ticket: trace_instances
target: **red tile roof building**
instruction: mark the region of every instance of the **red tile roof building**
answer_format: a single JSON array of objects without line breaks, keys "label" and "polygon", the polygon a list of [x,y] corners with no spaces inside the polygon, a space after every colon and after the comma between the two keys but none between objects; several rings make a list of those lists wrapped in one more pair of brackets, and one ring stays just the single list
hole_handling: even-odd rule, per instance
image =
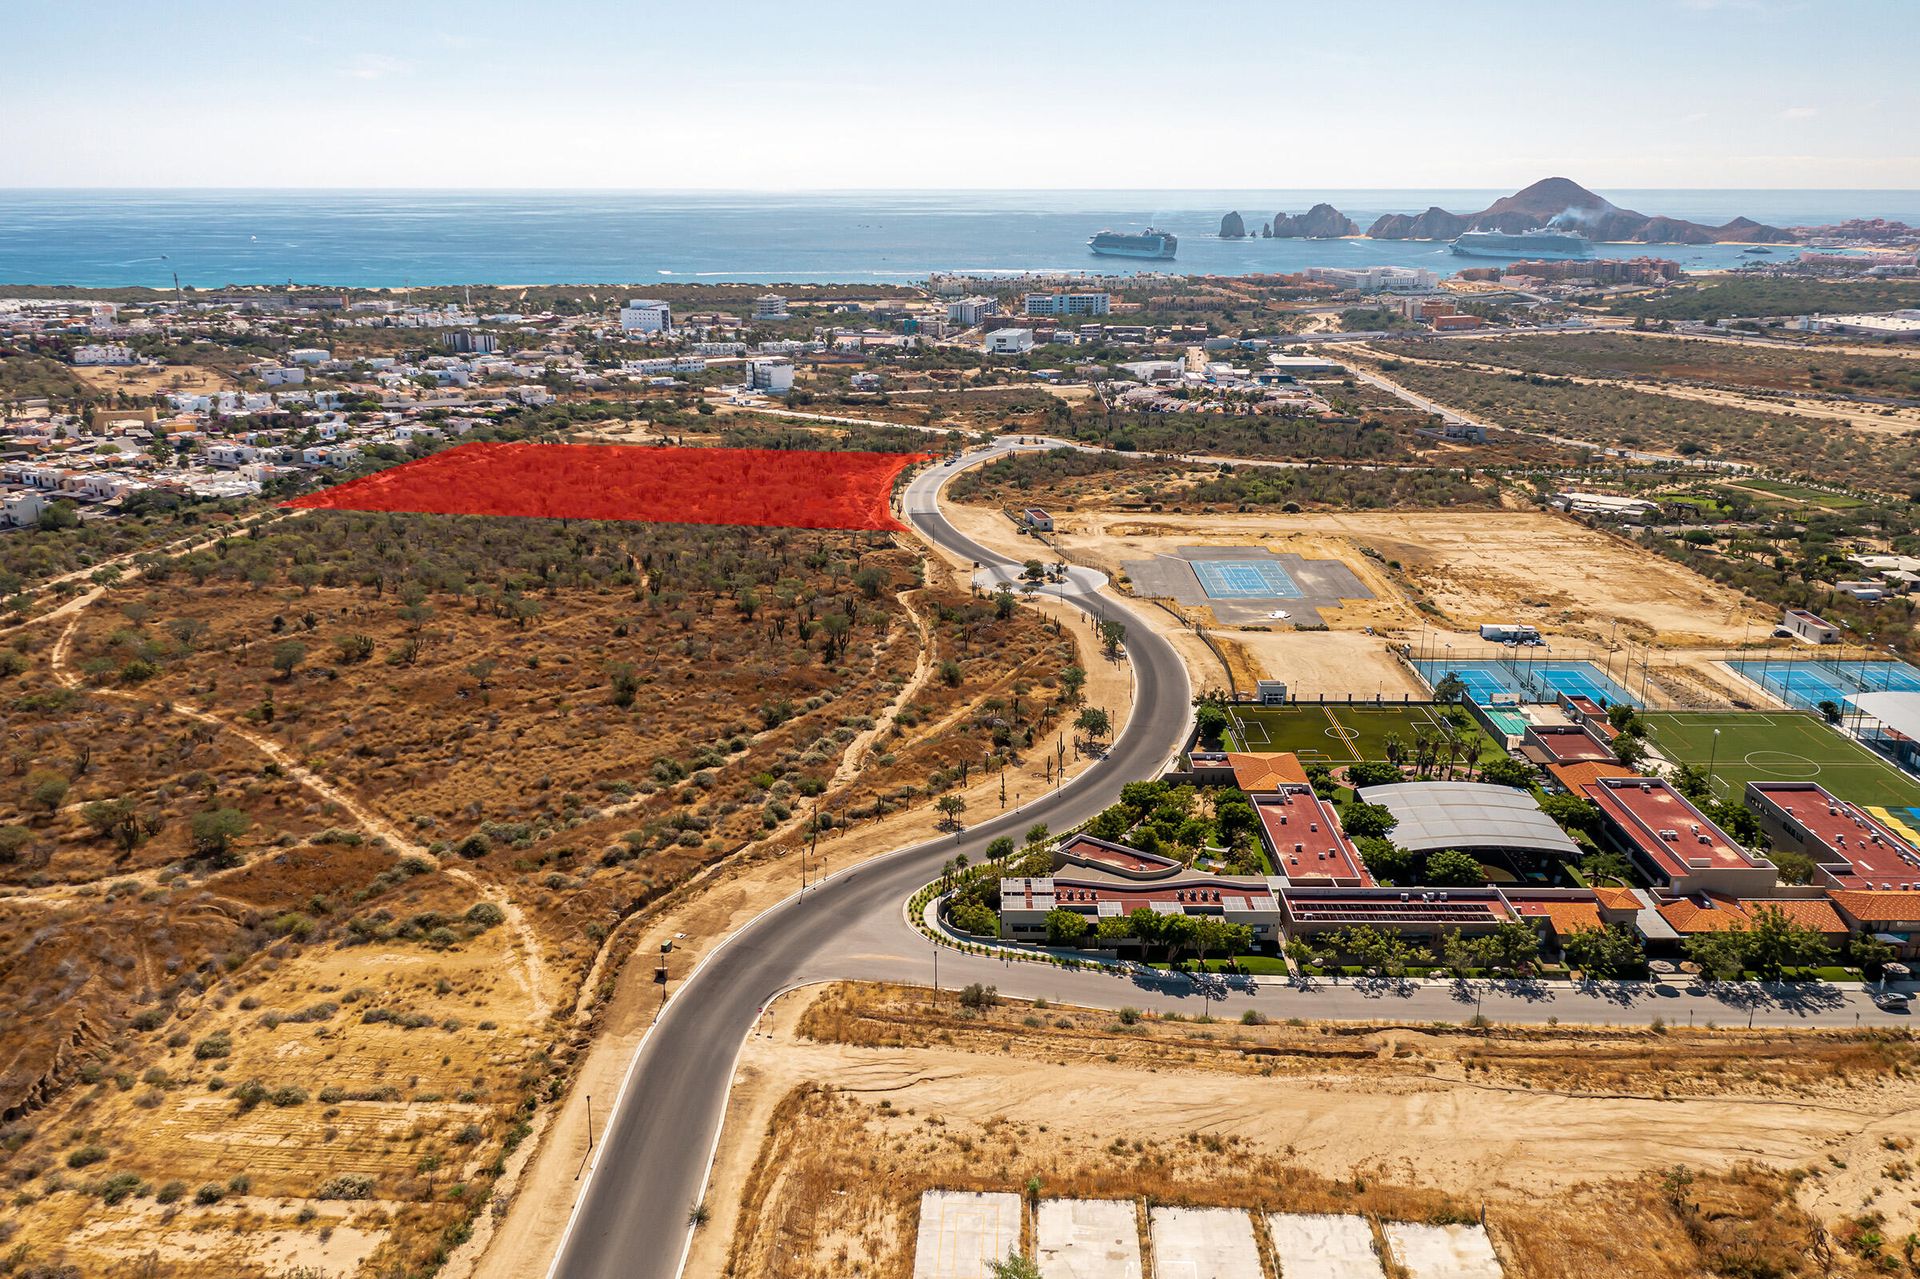
[{"label": "red tile roof building", "polygon": [[1318,797],[1309,786],[1289,786],[1272,793],[1251,796],[1260,820],[1263,838],[1277,874],[1293,884],[1356,887],[1370,886],[1375,882],[1361,859],[1358,850],[1342,829],[1336,809]]},{"label": "red tile roof building", "polygon": [[1834,888],[1891,891],[1920,888],[1920,851],[1891,828],[1856,805],[1838,799],[1813,782],[1748,782],[1745,796],[1776,845],[1794,848],[1814,859],[1819,882]]},{"label": "red tile roof building", "polygon": [[1778,880],[1773,865],[1749,852],[1662,778],[1602,778],[1581,789],[1600,808],[1606,830],[1615,845],[1628,854],[1647,878],[1680,896],[1712,891],[1731,896],[1757,896],[1771,892]]}]

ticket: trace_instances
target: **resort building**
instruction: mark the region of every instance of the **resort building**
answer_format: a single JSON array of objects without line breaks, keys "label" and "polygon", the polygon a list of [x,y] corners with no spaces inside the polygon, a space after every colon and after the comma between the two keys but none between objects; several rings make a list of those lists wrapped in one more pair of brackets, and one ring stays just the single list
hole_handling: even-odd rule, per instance
[{"label": "resort building", "polygon": [[672,331],[671,307],[668,303],[656,300],[634,299],[619,311],[619,321],[622,329],[629,332],[650,333],[668,333]]}]

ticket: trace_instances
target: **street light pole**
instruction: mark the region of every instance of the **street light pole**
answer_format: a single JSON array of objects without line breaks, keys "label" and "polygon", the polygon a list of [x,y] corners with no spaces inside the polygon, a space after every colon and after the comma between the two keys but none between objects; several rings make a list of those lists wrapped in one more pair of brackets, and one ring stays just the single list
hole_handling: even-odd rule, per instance
[{"label": "street light pole", "polygon": [[1710,758],[1708,779],[1710,797],[1715,779],[1715,771],[1717,760],[1717,747],[1721,732],[1720,728],[1713,728],[1712,733],[1712,739],[1710,749]]}]

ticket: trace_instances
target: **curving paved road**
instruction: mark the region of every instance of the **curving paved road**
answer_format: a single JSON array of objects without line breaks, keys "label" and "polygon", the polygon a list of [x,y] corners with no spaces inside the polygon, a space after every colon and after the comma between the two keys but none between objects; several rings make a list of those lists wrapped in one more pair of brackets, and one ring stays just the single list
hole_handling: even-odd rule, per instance
[{"label": "curving paved road", "polygon": [[[1127,643],[1136,678],[1135,712],[1107,759],[1055,792],[970,830],[911,847],[843,872],[769,910],[720,947],[686,980],[634,1058],[550,1274],[568,1279],[676,1279],[690,1242],[688,1211],[702,1199],[737,1054],[759,1013],[778,994],[797,985],[832,979],[884,979],[950,986],[981,980],[1009,995],[1104,1007],[1132,1006],[1196,1012],[1212,1005],[1186,978],[1085,972],[935,950],[905,919],[904,901],[958,851],[977,859],[989,840],[1041,821],[1061,830],[1110,804],[1124,781],[1156,775],[1187,729],[1191,695],[1183,665],[1165,640],[1134,623]],[[1560,983],[1374,982],[1300,985],[1270,980],[1232,991],[1220,1016],[1255,1010],[1276,1018],[1458,1022],[1480,1011],[1496,1021],[1701,1025],[1835,1026],[1906,1023],[1909,1019],[1879,1011],[1858,988],[1737,985],[1709,988],[1632,983],[1575,987]],[[925,471],[904,495],[908,518],[929,538],[986,568],[1010,562],[959,534],[937,510],[938,488],[956,471],[1010,450],[1001,444]],[[1094,617],[1132,621],[1123,605],[1070,587],[1065,596]]]},{"label": "curving paved road", "polygon": [[[1132,622],[1127,648],[1137,681],[1134,714],[1106,758],[1051,794],[963,832],[905,849],[838,875],[770,910],[712,953],[679,990],[635,1057],[551,1273],[569,1279],[674,1279],[689,1243],[688,1211],[701,1200],[737,1053],[760,1012],[778,993],[798,983],[833,976],[876,975],[925,981],[933,965],[930,949],[904,922],[901,904],[959,851],[978,861],[987,843],[1002,834],[1018,838],[1036,821],[1059,829],[1078,823],[1112,802],[1122,782],[1158,773],[1185,732],[1190,716],[1190,692],[1184,666],[1172,647],[1108,598],[1067,590],[1067,597],[1095,618]],[[1012,562],[959,534],[937,510],[937,490],[957,471],[1010,450],[1000,445],[923,471],[904,494],[906,515],[927,538],[983,566],[1007,566]]]}]

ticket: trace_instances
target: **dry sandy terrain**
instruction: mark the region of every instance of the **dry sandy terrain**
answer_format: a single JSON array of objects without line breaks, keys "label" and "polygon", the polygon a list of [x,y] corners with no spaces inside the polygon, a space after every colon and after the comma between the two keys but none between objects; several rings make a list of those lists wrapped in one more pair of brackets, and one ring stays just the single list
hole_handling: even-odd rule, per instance
[{"label": "dry sandy terrain", "polygon": [[[1896,409],[1890,412],[1855,405],[1846,401],[1815,396],[1780,398],[1743,395],[1736,391],[1666,382],[1654,383],[1571,374],[1555,374],[1557,378],[1579,385],[1607,387],[1627,392],[1691,400],[1746,411],[1804,417],[1841,422],[1866,432],[1905,435],[1920,423],[1920,410]],[[1448,362],[1396,354],[1392,358],[1408,363],[1449,370],[1468,369],[1498,375],[1529,372],[1494,364]],[[1363,345],[1357,350],[1378,359],[1389,358],[1383,353]]]},{"label": "dry sandy terrain", "polygon": [[[1746,1042],[1745,1032],[1529,1032],[1168,1024],[1149,1017],[1137,1028],[1117,1026],[1107,1014],[1009,1004],[969,1017],[950,994],[936,1011],[921,994],[833,988],[791,996],[743,1053],[715,1176],[713,1226],[698,1235],[688,1275],[759,1275],[777,1247],[784,1275],[906,1276],[919,1191],[931,1187],[1018,1190],[1034,1175],[1048,1194],[1150,1195],[1157,1201],[1373,1212],[1389,1218],[1439,1220],[1484,1209],[1511,1276],[1588,1275],[1603,1257],[1617,1275],[1721,1274],[1713,1229],[1686,1230],[1688,1216],[1736,1218],[1749,1257],[1779,1244],[1786,1258],[1851,1238],[1857,1213],[1882,1212],[1886,1238],[1899,1238],[1920,1219],[1906,1182],[1920,1087],[1860,1040]],[[1660,1175],[1679,1164],[1695,1175],[1684,1210],[1662,1198]],[[1858,1273],[1839,1249],[1821,1274]],[[1272,1051],[1248,1056],[1241,1044],[1271,1044]],[[1738,1273],[1801,1274],[1796,1267]]]},{"label": "dry sandy terrain", "polygon": [[[723,864],[652,911],[633,918],[603,953],[601,964],[619,971],[617,983],[601,1001],[599,1028],[566,1101],[550,1114],[537,1143],[530,1141],[508,1168],[508,1180],[518,1188],[502,1198],[511,1206],[499,1219],[483,1218],[472,1242],[455,1254],[446,1275],[506,1279],[545,1272],[580,1185],[572,1179],[587,1146],[588,1097],[602,1098],[592,1123],[602,1131],[608,1105],[658,1008],[658,993],[646,965],[624,965],[625,956],[657,953],[661,942],[673,939],[672,990],[715,945],[799,887],[803,841],[796,833],[756,849],[751,856]],[[937,814],[925,804],[870,825],[835,831],[820,843],[809,875],[843,869],[935,835]],[[1069,625],[1088,675],[1085,701],[1110,711],[1116,737],[1130,717],[1133,699],[1131,672],[1125,661],[1106,660],[1080,614],[1056,602],[1037,601],[1036,609]],[[737,1193],[744,1168],[733,1164],[753,1157],[750,1149],[728,1151],[712,1175],[716,1204]],[[1008,804],[1047,786],[1038,752],[1025,769],[1008,771]],[[1000,810],[996,777],[959,790],[971,813],[991,814]],[[583,984],[583,1006],[593,997],[599,981],[591,975]],[[959,566],[934,558],[935,573],[941,564],[959,581]],[[735,1104],[752,1104],[761,1094],[749,1090]],[[1069,776],[1087,764],[1069,762]]]},{"label": "dry sandy terrain", "polygon": [[1231,632],[1231,640],[1245,648],[1266,679],[1286,680],[1292,697],[1309,700],[1321,695],[1329,697],[1370,697],[1378,694],[1392,701],[1408,695],[1417,699],[1427,695],[1405,666],[1387,651],[1387,640],[1353,631],[1323,633],[1284,631],[1269,633]]},{"label": "dry sandy terrain", "polygon": [[[121,392],[130,395],[149,396],[177,392],[202,394],[234,389],[238,383],[217,370],[194,366],[105,366],[73,367],[74,375],[98,390],[109,393]],[[104,410],[102,415],[111,419],[111,410]]]},{"label": "dry sandy terrain", "polygon": [[1736,594],[1621,539],[1555,515],[1537,512],[1415,512],[1321,513],[1166,517],[1095,511],[1075,512],[1057,541],[1072,559],[1114,572],[1123,561],[1170,552],[1182,545],[1258,545],[1273,550],[1340,558],[1382,598],[1327,611],[1333,628],[1417,631],[1423,617],[1412,601],[1424,597],[1443,614],[1434,621],[1469,629],[1483,622],[1533,623],[1549,634],[1601,642],[1613,635],[1665,647],[1736,643],[1754,626],[1770,625],[1772,618]]}]

